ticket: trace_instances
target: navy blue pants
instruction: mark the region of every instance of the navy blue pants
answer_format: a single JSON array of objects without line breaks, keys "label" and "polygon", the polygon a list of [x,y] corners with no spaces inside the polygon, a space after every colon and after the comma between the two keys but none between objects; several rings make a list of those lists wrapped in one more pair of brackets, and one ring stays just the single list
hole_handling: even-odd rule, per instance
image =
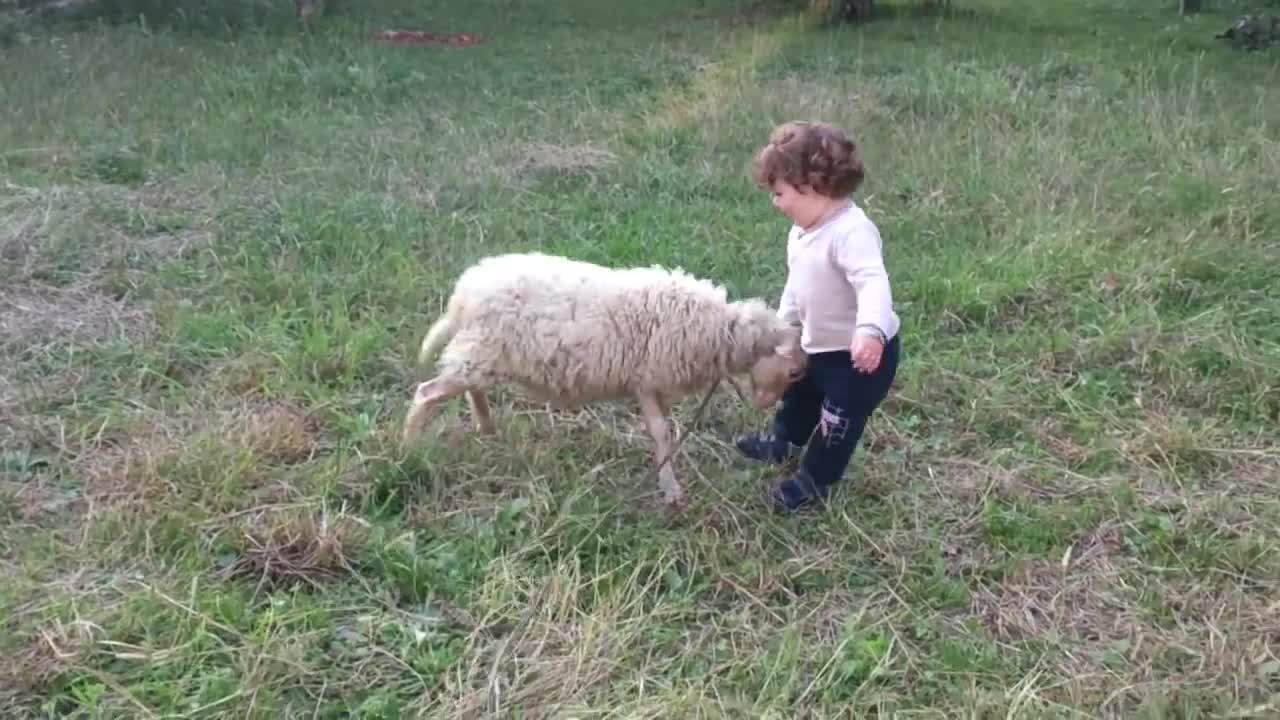
[{"label": "navy blue pants", "polygon": [[840,480],[853,455],[868,420],[886,397],[897,372],[900,348],[899,335],[895,336],[884,348],[880,365],[872,374],[865,373],[853,367],[849,350],[811,354],[808,372],[785,393],[773,424],[774,436],[798,446],[807,446],[802,462],[802,469],[819,487],[826,488]]}]

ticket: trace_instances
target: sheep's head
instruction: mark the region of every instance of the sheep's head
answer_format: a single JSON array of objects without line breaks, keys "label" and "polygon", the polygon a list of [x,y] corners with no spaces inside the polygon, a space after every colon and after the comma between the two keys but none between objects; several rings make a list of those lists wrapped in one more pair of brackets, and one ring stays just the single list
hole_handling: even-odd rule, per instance
[{"label": "sheep's head", "polygon": [[800,345],[800,330],[780,318],[761,301],[746,301],[739,306],[743,316],[739,321],[750,329],[750,357],[748,374],[751,382],[751,403],[758,408],[766,408],[777,402],[788,387],[803,376],[807,366],[807,357]]},{"label": "sheep's head", "polygon": [[779,350],[760,358],[752,368],[750,373],[752,390],[751,395],[752,405],[758,409],[764,409],[772,406],[778,401],[789,387],[803,376],[805,372],[807,358],[802,351]]}]

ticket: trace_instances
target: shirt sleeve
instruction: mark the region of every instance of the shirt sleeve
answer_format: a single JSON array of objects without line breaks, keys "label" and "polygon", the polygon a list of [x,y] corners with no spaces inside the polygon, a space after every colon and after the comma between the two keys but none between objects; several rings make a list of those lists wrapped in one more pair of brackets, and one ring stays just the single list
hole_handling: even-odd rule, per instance
[{"label": "shirt sleeve", "polygon": [[857,307],[854,333],[877,336],[883,341],[888,339],[893,320],[893,306],[891,289],[887,272],[882,257],[882,239],[874,223],[860,222],[854,230],[841,238],[834,246],[834,259],[854,288],[857,299]]},{"label": "shirt sleeve", "polygon": [[800,321],[799,310],[790,291],[790,284],[789,281],[782,291],[778,312],[779,317],[791,325],[798,326],[802,323]]},{"label": "shirt sleeve", "polygon": [[800,313],[792,291],[790,270],[791,266],[792,246],[796,231],[794,226],[788,235],[786,255],[787,279],[782,292],[779,304],[778,316],[785,321],[794,326],[801,326]]}]

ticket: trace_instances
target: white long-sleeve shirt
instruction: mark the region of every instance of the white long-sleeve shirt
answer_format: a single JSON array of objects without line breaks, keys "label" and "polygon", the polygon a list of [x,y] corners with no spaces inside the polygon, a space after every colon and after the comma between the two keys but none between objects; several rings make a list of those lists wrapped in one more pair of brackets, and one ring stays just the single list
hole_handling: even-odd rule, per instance
[{"label": "white long-sleeve shirt", "polygon": [[891,288],[882,257],[882,241],[877,227],[855,203],[808,233],[795,224],[788,233],[787,251],[788,276],[779,305],[778,316],[802,327],[801,345],[807,353],[849,350],[855,333],[876,335],[877,328],[886,342],[897,334],[901,322],[893,308]]}]

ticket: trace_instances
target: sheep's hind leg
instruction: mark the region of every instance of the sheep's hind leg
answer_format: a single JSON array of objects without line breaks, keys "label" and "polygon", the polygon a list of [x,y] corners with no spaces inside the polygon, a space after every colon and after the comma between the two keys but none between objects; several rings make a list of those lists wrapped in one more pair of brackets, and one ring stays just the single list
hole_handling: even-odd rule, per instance
[{"label": "sheep's hind leg", "polygon": [[496,433],[496,427],[492,419],[486,393],[479,389],[469,389],[467,393],[477,433],[492,435]]},{"label": "sheep's hind leg", "polygon": [[674,449],[671,440],[670,426],[666,418],[666,410],[657,398],[646,395],[639,395],[638,400],[647,429],[655,444],[655,462],[660,463],[667,460],[658,471],[658,483],[664,502],[671,506],[679,505],[684,499],[684,493],[675,475],[673,467],[674,457],[669,457]]},{"label": "sheep's hind leg", "polygon": [[444,376],[420,383],[417,387],[409,410],[405,417],[402,440],[406,445],[418,438],[424,425],[431,416],[435,414],[444,402],[472,388],[459,378]]}]

